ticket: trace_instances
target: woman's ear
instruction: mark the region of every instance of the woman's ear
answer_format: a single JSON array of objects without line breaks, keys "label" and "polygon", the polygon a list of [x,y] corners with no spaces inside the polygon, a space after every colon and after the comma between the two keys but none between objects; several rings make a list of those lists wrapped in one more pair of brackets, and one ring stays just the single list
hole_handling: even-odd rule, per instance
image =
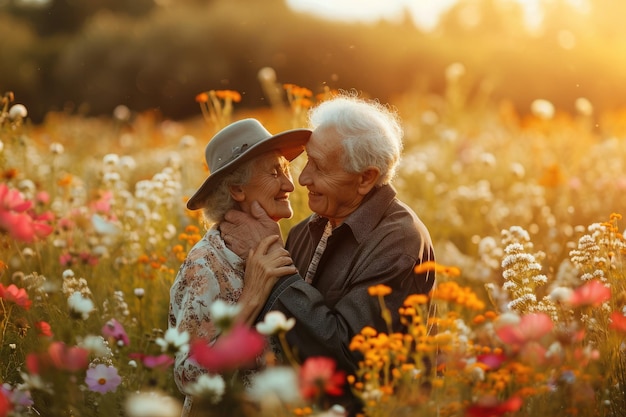
[{"label": "woman's ear", "polygon": [[241,202],[245,200],[245,193],[241,185],[230,185],[229,188],[230,194],[234,201]]},{"label": "woman's ear", "polygon": [[380,176],[380,170],[376,167],[369,167],[360,174],[358,190],[359,194],[364,195],[368,194],[377,183]]}]

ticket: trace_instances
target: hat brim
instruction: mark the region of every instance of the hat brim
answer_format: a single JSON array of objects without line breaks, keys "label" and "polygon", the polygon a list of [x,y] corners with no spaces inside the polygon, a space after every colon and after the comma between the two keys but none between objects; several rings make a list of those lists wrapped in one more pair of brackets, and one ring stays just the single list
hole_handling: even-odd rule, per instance
[{"label": "hat brim", "polygon": [[258,143],[248,148],[237,157],[223,166],[211,173],[188,201],[186,205],[189,210],[196,210],[202,208],[203,201],[214,189],[224,175],[233,171],[242,164],[264,153],[276,150],[289,161],[291,161],[300,155],[304,150],[304,146],[310,138],[312,131],[308,129],[294,129],[277,134]]}]

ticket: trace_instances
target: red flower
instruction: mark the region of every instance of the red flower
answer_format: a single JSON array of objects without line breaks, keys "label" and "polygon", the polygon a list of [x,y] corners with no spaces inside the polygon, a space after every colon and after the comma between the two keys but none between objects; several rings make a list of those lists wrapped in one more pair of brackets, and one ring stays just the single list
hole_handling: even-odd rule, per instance
[{"label": "red flower", "polygon": [[220,373],[248,367],[254,363],[258,355],[262,353],[265,347],[265,341],[264,337],[254,330],[240,324],[235,326],[231,331],[225,334],[221,335],[213,345],[209,346],[205,340],[200,339],[193,342],[190,348],[190,356],[209,372],[214,373]]},{"label": "red flower", "polygon": [[73,372],[79,371],[87,368],[89,361],[88,362],[89,351],[83,348],[75,346],[69,348],[62,342],[53,342],[48,349],[48,355],[53,365],[58,369]]},{"label": "red flower", "polygon": [[514,396],[503,402],[499,402],[495,397],[483,397],[476,403],[467,408],[465,413],[466,417],[498,417],[505,413],[518,411],[523,403],[522,399],[520,397]]},{"label": "red flower", "polygon": [[318,356],[320,357],[309,357],[303,364],[300,370],[300,389],[302,396],[306,399],[310,399],[315,398],[325,393],[333,396],[337,396],[343,394],[343,387],[345,380],[345,372],[336,370],[336,363],[332,358]]},{"label": "red flower", "polygon": [[12,404],[10,400],[6,397],[4,393],[0,389],[0,417],[3,417],[7,416],[12,409]]},{"label": "red flower", "polygon": [[35,323],[36,328],[38,329],[40,337],[41,336],[48,337],[52,337],[53,335],[50,324],[44,321],[40,321]]},{"label": "red flower", "polygon": [[12,284],[5,288],[1,283],[0,285],[0,298],[7,300],[7,301],[12,302],[27,310],[31,307],[32,301],[28,299],[28,295],[25,289],[19,288],[13,284]]},{"label": "red flower", "polygon": [[609,328],[616,330],[616,331],[626,333],[626,316],[625,316],[620,312],[613,312],[610,316],[611,323],[609,324]]},{"label": "red flower", "polygon": [[584,305],[594,306],[598,306],[611,298],[611,290],[599,281],[595,279],[588,282],[575,290],[570,299],[569,302],[573,307],[586,306]]},{"label": "red flower", "polygon": [[553,324],[549,316],[544,313],[533,313],[524,315],[519,323],[502,326],[496,330],[496,334],[504,343],[519,346],[531,341],[537,341],[550,332],[553,328]]}]

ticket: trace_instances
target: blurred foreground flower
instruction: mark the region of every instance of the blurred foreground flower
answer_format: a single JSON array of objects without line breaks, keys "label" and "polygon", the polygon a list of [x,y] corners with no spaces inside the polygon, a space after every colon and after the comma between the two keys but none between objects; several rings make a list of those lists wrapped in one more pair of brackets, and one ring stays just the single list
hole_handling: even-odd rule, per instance
[{"label": "blurred foreground flower", "polygon": [[27,293],[25,289],[16,287],[18,286],[12,284],[5,288],[1,283],[0,285],[0,298],[13,303],[27,310],[31,307],[32,302],[29,298]]},{"label": "blurred foreground flower", "polygon": [[279,311],[269,311],[265,316],[262,322],[257,323],[256,328],[258,332],[264,335],[274,335],[280,332],[286,332],[290,330],[295,324],[295,319],[293,318],[287,319],[283,313]]},{"label": "blurred foreground flower", "polygon": [[193,342],[190,349],[190,357],[194,358],[201,366],[211,373],[220,373],[229,372],[254,365],[256,359],[263,351],[265,347],[265,338],[257,332],[241,324],[237,324],[231,330],[226,333],[221,335],[213,345],[209,345],[207,341],[200,339]]},{"label": "blurred foreground flower", "polygon": [[128,395],[125,404],[125,411],[129,417],[180,417],[182,409],[181,405],[176,399],[158,391],[146,391]]},{"label": "blurred foreground flower", "polygon": [[37,214],[32,210],[33,202],[25,199],[18,190],[9,188],[7,184],[0,184],[0,231],[6,231],[12,239],[29,243],[38,238],[44,238],[52,233],[53,227],[48,223],[55,217],[50,213]]},{"label": "blurred foreground flower", "polygon": [[336,363],[334,359],[326,357],[310,357],[305,360],[300,370],[300,387],[302,395],[305,399],[310,400],[318,398],[325,394],[333,396],[338,396],[343,394],[343,386],[346,380],[344,371],[336,370]]}]

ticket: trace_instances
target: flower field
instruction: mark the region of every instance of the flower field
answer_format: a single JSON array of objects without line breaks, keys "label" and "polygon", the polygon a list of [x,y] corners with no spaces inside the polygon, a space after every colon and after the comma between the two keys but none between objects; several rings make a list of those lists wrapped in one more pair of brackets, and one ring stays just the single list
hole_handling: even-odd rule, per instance
[{"label": "flower field", "polygon": [[[186,254],[205,231],[199,213],[187,211],[184,203],[206,175],[203,146],[227,122],[249,116],[258,117],[272,132],[306,125],[306,109],[331,93],[285,84],[285,106],[253,110],[236,108],[240,93],[221,90],[198,94],[199,118],[185,121],[164,120],[155,112],[136,113],[120,105],[109,118],[87,118],[51,111],[40,126],[29,123],[28,110],[10,92],[3,95],[0,110],[0,416],[179,416],[183,398],[172,380],[173,353],[187,348],[212,372],[190,389],[209,415],[288,416],[343,415],[331,399],[345,388],[362,397],[366,416],[626,416],[626,245],[622,215],[626,210],[626,109],[617,109],[597,115],[591,102],[582,97],[576,101],[576,113],[564,113],[539,96],[525,111],[467,89],[461,64],[448,67],[445,95],[430,95],[409,91],[393,100],[405,127],[405,154],[395,185],[401,199],[414,208],[432,233],[438,262],[419,266],[436,270],[438,283],[430,297],[409,297],[400,313],[406,324],[406,331],[379,333],[367,327],[352,339],[351,349],[361,352],[364,358],[356,375],[345,375],[335,370],[332,357],[272,366],[254,377],[249,390],[232,383],[231,374],[264,349],[259,333],[284,335],[295,324],[279,316],[270,317],[256,329],[239,328],[227,322],[234,312],[219,304],[213,314],[223,318],[225,335],[212,347],[167,330],[169,289]],[[284,231],[309,214],[304,193],[297,187],[291,198],[296,216],[280,224]],[[383,315],[388,287],[372,287],[369,293],[380,300]],[[292,164],[295,178],[302,164],[301,157]]]}]

